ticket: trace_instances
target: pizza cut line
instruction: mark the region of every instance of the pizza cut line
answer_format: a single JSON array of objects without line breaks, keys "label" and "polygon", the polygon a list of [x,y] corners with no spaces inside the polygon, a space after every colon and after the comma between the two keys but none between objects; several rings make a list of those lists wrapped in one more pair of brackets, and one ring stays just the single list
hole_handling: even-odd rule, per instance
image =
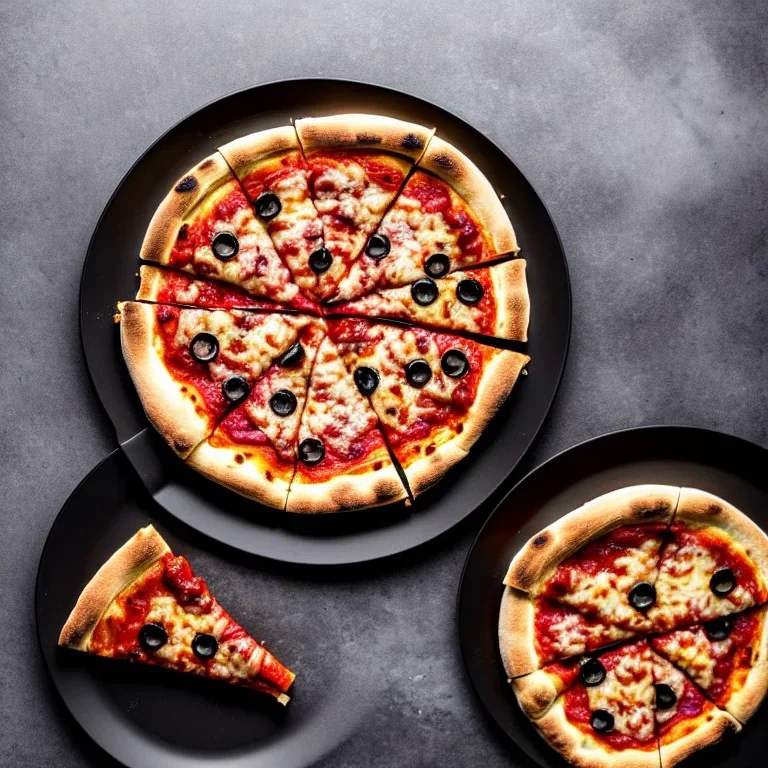
[{"label": "pizza cut line", "polygon": [[571,763],[588,768],[620,764],[672,767],[696,751],[740,730],[758,709],[768,690],[768,591],[768,536],[747,517],[724,500],[699,489],[646,485],[620,489],[600,497],[571,512],[531,538],[513,558],[506,574],[499,618],[499,647],[504,667],[520,707],[545,739]]},{"label": "pizza cut line", "polygon": [[504,348],[505,341],[526,342],[529,316],[526,270],[510,220],[490,182],[466,155],[437,136],[433,128],[384,116],[352,114],[305,118],[231,141],[176,180],[151,219],[140,253],[139,286],[135,300],[120,302],[118,317],[124,359],[150,422],[175,452],[197,471],[231,490],[273,508],[302,513],[345,511],[410,501],[437,482],[467,454],[509,395],[530,357]]}]

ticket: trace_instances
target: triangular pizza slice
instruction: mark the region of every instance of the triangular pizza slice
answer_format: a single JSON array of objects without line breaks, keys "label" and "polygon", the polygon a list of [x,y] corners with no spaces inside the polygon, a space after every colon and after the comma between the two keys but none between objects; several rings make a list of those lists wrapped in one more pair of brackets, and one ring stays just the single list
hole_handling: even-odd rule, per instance
[{"label": "triangular pizza slice", "polygon": [[204,580],[194,574],[187,560],[182,556],[175,556],[152,525],[140,530],[101,567],[84,589],[60,633],[59,645],[100,656],[158,666],[268,693],[283,705],[288,702],[287,692],[296,677],[230,616],[213,596]]},{"label": "triangular pizza slice", "polygon": [[543,717],[562,694],[573,686],[579,680],[580,670],[586,660],[582,657],[578,657],[559,662],[550,663],[540,669],[523,676],[510,680],[514,692],[519,706],[522,710],[531,720],[535,721]]},{"label": "triangular pizza slice", "polygon": [[434,137],[394,203],[367,244],[364,253],[356,261],[332,297],[336,300],[351,300],[375,291],[410,284],[421,278],[439,279],[454,271],[469,268],[519,250],[511,222],[498,196],[486,176],[460,151],[440,138]]}]

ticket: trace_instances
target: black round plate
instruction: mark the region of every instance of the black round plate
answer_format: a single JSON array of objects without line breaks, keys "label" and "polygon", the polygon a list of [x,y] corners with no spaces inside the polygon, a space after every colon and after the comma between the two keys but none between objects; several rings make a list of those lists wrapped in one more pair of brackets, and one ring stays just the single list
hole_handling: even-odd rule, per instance
[{"label": "black round plate", "polygon": [[[525,756],[529,765],[562,768],[568,764],[542,739],[519,708],[504,671],[498,647],[498,616],[503,589],[502,580],[513,556],[529,538],[560,517],[593,498],[621,487],[651,482],[700,488],[726,499],[768,531],[768,477],[765,470],[768,453],[756,445],[736,437],[697,428],[659,426],[620,431],[589,440],[554,457],[523,478],[492,513],[475,540],[464,567],[457,602],[459,637],[464,661],[475,690],[499,728],[515,743],[521,756]],[[730,768],[764,764],[765,730],[768,725],[768,706],[764,706],[739,735],[706,752],[707,764]]]},{"label": "black round plate", "polygon": [[[112,196],[92,237],[83,273],[80,297],[80,328],[86,361],[96,392],[114,425],[119,443],[155,498],[171,513],[212,538],[246,552],[288,562],[315,564],[340,564],[370,560],[398,553],[423,543],[448,530],[482,504],[510,474],[532,442],[551,406],[564,366],[570,334],[570,290],[566,262],[556,229],[541,200],[511,160],[493,143],[461,119],[421,99],[379,86],[340,80],[306,79],[277,82],[235,93],[198,110],[168,131],[134,165]],[[153,212],[173,182],[196,162],[237,136],[285,123],[296,116],[329,114],[349,111],[381,113],[436,126],[439,134],[469,154],[503,197],[527,261],[532,310],[529,344],[521,345],[532,357],[528,376],[521,378],[508,402],[462,465],[409,511],[399,507],[322,517],[284,515],[239,498],[184,467],[150,429],[121,356],[118,329],[113,320],[116,302],[135,296],[139,248]]]},{"label": "black round plate", "polygon": [[[36,583],[36,620],[41,649],[54,686],[74,719],[103,750],[130,768],[155,768],[167,765],[267,768],[310,765],[347,739],[380,692],[371,689],[370,675],[344,666],[342,640],[328,637],[319,625],[319,635],[312,637],[291,630],[299,607],[292,596],[300,593],[301,583],[284,587],[264,573],[255,581],[252,573],[197,546],[194,536],[157,505],[119,451],[115,451],[91,472],[69,498],[54,523],[41,556]],[[268,696],[137,664],[96,658],[57,647],[57,637],[82,588],[112,553],[142,527],[152,521],[175,552],[188,556],[196,572],[209,580],[212,591],[227,609],[260,640],[263,632],[271,651],[298,674],[288,706],[283,708]],[[259,586],[271,599],[259,598]]]}]

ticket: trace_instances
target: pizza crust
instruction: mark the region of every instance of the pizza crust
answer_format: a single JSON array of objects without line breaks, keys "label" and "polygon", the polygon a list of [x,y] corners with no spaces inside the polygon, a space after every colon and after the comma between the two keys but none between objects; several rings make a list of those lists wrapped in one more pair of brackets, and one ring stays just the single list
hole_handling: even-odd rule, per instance
[{"label": "pizza crust", "polygon": [[565,689],[562,679],[556,675],[550,674],[544,670],[538,670],[529,674],[511,681],[519,706],[530,720],[538,720],[546,714],[560,695]]},{"label": "pizza crust", "polygon": [[83,651],[88,650],[93,632],[102,616],[117,596],[163,556],[171,550],[151,524],[139,531],[107,560],[87,584],[81,593],[76,604],[61,631],[58,641],[59,645]]},{"label": "pizza crust", "polygon": [[225,159],[232,171],[240,178],[244,177],[262,161],[267,159],[271,156],[299,150],[299,143],[294,126],[288,125],[253,133],[235,140],[219,148],[219,152]]},{"label": "pizza crust", "polygon": [[530,314],[530,301],[527,287],[526,274],[526,263],[524,259],[514,259],[494,268],[490,268],[494,283],[497,306],[497,314],[495,326],[495,335],[499,338],[524,342],[528,340],[527,336]]},{"label": "pizza crust", "polygon": [[364,114],[343,114],[325,117],[300,119],[295,122],[296,133],[305,154],[327,149],[347,149],[354,148],[370,151],[385,152],[403,156],[415,162],[421,157],[434,133],[434,129],[384,116]]},{"label": "pizza crust", "polygon": [[150,265],[142,265],[139,270],[139,276],[140,282],[138,291],[136,295],[136,300],[155,302],[157,299],[163,287],[163,280],[164,276],[162,268]]},{"label": "pizza crust", "polygon": [[[217,152],[204,159],[174,184],[174,186],[161,203],[153,216],[141,247],[140,259],[168,265],[170,254],[176,241],[179,229],[185,218],[212,192],[223,184],[235,179],[223,156]],[[184,189],[185,183],[191,184],[193,180],[195,186],[191,189]]]},{"label": "pizza crust", "polygon": [[433,174],[447,183],[465,200],[488,236],[491,247],[496,254],[516,253],[520,251],[511,222],[496,192],[489,181],[473,162],[455,147],[435,135],[418,163],[420,168]]},{"label": "pizza crust", "polygon": [[660,756],[662,768],[670,768],[699,750],[717,743],[729,732],[738,732],[741,728],[738,722],[728,713],[713,707],[704,721],[692,730],[688,730],[691,725],[690,720],[684,720],[677,724],[668,732],[664,735],[663,739],[669,739],[668,743],[660,743]]},{"label": "pizza crust", "polygon": [[506,674],[511,678],[527,675],[541,668],[541,661],[535,649],[535,606],[527,594],[508,586],[504,590],[500,607],[498,633],[501,657]]},{"label": "pizza crust", "polygon": [[[211,433],[214,425],[199,412],[189,396],[181,391],[182,385],[192,391],[192,384],[181,384],[172,377],[159,355],[155,342],[155,306],[136,302],[125,302],[121,307],[121,318],[120,322],[122,351],[131,377],[148,419],[162,437],[180,457],[186,458],[193,449]],[[197,399],[203,403],[202,395],[197,394]]]},{"label": "pizza crust", "polygon": [[528,593],[547,579],[559,564],[591,541],[623,526],[651,523],[669,523],[675,510],[680,492],[680,488],[664,485],[639,485],[616,490],[592,500],[576,510],[562,517],[530,539],[511,561],[504,583]]}]

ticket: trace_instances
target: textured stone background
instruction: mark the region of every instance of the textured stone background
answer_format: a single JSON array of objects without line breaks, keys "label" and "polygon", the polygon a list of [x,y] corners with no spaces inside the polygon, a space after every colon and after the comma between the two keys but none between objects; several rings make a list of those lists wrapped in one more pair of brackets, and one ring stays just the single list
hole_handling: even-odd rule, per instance
[{"label": "textured stone background", "polygon": [[[541,194],[559,227],[570,263],[574,301],[574,329],[569,363],[554,410],[526,463],[534,464],[580,440],[612,429],[662,422],[717,428],[768,445],[766,418],[768,266],[766,198],[768,190],[768,4],[686,0],[658,2],[419,2],[350,0],[263,3],[245,2],[6,0],[0,7],[0,110],[3,279],[0,283],[2,534],[0,608],[5,638],[0,647],[0,765],[65,767],[98,764],[53,705],[34,639],[33,586],[39,552],[54,516],[76,483],[114,446],[110,429],[89,387],[77,336],[77,288],[87,241],[112,190],[139,154],[167,127],[201,105],[233,90],[278,78],[319,75],[359,78],[414,92],[465,117],[509,153]],[[478,520],[445,537],[424,559],[382,567],[373,579],[344,579],[302,598],[293,581],[294,619],[321,614],[347,655],[383,682],[379,703],[323,766],[458,765],[513,765],[509,749],[490,729],[461,669],[454,627],[455,587]],[[249,570],[211,559],[212,582],[248,584]],[[287,589],[279,575],[270,574],[267,589]],[[345,617],[341,628],[327,620],[334,612]]]}]

